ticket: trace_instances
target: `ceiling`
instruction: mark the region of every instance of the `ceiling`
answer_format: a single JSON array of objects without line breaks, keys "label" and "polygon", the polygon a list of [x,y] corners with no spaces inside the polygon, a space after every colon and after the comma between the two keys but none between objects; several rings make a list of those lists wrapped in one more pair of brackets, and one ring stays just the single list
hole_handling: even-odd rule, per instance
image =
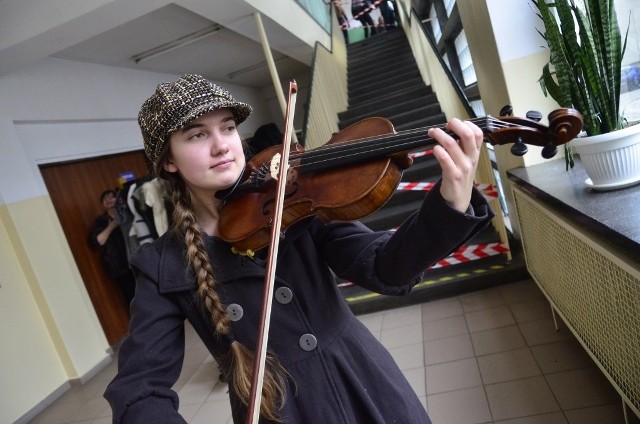
[{"label": "ceiling", "polygon": [[[72,60],[172,74],[198,73],[212,80],[259,88],[273,86],[261,43],[253,7],[243,0],[218,0],[205,2],[201,11],[196,7],[188,9],[172,2],[155,8],[153,5],[141,8],[130,3],[159,3],[151,1],[126,2],[115,0],[110,5],[92,10],[85,14],[65,21],[8,48],[0,48],[0,74],[11,71],[45,55]],[[309,72],[313,48],[261,13],[261,18],[280,80],[290,80]],[[19,1],[0,0],[0,16],[5,11],[15,11]],[[0,22],[13,23],[6,14]],[[13,9],[5,8],[11,2]]]}]

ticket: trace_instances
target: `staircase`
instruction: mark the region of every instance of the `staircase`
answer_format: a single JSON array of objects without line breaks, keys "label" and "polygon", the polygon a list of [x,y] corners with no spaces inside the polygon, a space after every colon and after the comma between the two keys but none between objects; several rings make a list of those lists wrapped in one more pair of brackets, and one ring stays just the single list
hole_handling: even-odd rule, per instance
[{"label": "staircase", "polygon": [[[396,131],[444,124],[447,120],[431,88],[424,84],[404,32],[398,28],[371,37],[348,46],[348,109],[338,115],[340,130],[367,117],[380,116],[387,118],[392,122]],[[516,250],[518,242],[510,242],[512,260],[508,260],[505,254],[488,254],[484,251],[472,256],[482,256],[482,259],[466,260],[459,264],[451,265],[446,261],[440,266],[427,270],[424,281],[416,286],[410,295],[399,297],[384,296],[369,292],[347,282],[340,282],[341,292],[355,313],[364,313],[422,302],[432,299],[517,281],[528,277],[521,253]],[[385,206],[361,221],[374,230],[389,230],[398,226],[414,211],[420,207],[425,191],[397,190]],[[440,176],[440,167],[436,160],[427,151],[416,154],[412,166],[404,171],[402,182],[436,182]],[[483,246],[492,246],[499,243],[499,239],[493,228],[489,227],[477,235],[463,248],[481,250]]]}]

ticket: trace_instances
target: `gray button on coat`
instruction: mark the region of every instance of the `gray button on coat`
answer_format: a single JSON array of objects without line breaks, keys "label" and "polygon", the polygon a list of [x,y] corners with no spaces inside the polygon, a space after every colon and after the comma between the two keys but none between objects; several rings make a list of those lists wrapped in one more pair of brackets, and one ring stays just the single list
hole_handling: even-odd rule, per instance
[{"label": "gray button on coat", "polygon": [[[350,310],[336,285],[334,274],[373,291],[388,295],[404,295],[419,282],[425,269],[461,245],[488,224],[493,215],[483,197],[475,190],[472,199],[473,215],[458,213],[444,203],[438,185],[425,196],[422,207],[394,232],[373,232],[359,223],[324,223],[316,218],[309,218],[289,228],[281,242],[275,288],[289,297],[285,302],[273,302],[268,346],[296,382],[288,388],[287,401],[282,411],[283,422],[289,424],[424,424],[430,421],[418,397],[388,352]],[[224,345],[211,326],[209,317],[197,299],[195,281],[187,265],[182,241],[168,233],[153,243],[142,246],[131,262],[138,276],[129,333],[119,351],[119,372],[104,393],[113,408],[113,423],[185,423],[178,413],[178,397],[171,388],[179,376],[184,356],[184,319],[189,321],[214,357],[224,351]],[[233,305],[237,320],[232,322],[233,336],[248,347],[255,347],[261,310],[265,269],[260,264],[232,253],[229,245],[214,237],[207,237],[207,249],[213,263],[221,298],[225,306]],[[247,412],[230,394],[234,423],[245,423]]]}]

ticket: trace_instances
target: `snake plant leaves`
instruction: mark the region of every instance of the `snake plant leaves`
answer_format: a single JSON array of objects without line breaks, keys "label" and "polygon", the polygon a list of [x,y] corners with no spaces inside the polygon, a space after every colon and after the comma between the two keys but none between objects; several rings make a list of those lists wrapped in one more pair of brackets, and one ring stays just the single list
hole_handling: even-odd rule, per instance
[{"label": "snake plant leaves", "polygon": [[[623,128],[624,121],[619,108],[620,100],[621,66],[627,42],[628,28],[622,44],[614,0],[532,0],[544,25],[545,33],[538,31],[547,43],[550,53],[550,62],[544,66],[539,80],[544,94],[552,97],[562,107],[572,107],[580,111],[584,118],[584,129],[589,136],[611,132]],[[574,167],[571,148],[565,145],[565,155],[567,166]]]},{"label": "snake plant leaves", "polygon": [[544,25],[545,31],[542,35],[550,49],[550,63],[543,67],[540,83],[544,94],[549,95],[563,107],[573,107],[583,113],[587,135],[595,135],[609,132],[623,128],[623,120],[619,109],[622,60],[626,46],[626,33],[623,45],[613,0],[532,0]]}]

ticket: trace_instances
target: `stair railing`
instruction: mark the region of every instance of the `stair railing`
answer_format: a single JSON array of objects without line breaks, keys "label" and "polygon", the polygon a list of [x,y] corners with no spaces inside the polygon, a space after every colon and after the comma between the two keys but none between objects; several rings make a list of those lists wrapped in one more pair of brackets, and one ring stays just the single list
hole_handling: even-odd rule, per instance
[{"label": "stair railing", "polygon": [[[397,14],[407,37],[422,77],[426,85],[431,87],[439,102],[442,110],[447,118],[457,117],[463,119],[467,119],[476,117],[464,92],[439,54],[433,41],[429,36],[426,28],[416,12],[411,6],[411,0],[396,0],[399,10]],[[476,181],[498,187],[486,144],[484,144],[482,149],[476,176]],[[488,200],[495,213],[495,217],[492,221],[493,226],[498,234],[501,243],[508,248],[509,244],[502,206],[498,198]],[[508,260],[512,259],[510,248],[506,254]],[[406,12],[411,8],[411,13]]]},{"label": "stair railing", "polygon": [[315,45],[309,93],[303,127],[303,137],[305,149],[311,149],[325,144],[331,137],[333,133],[339,131],[338,124],[338,113],[347,109],[348,105],[347,66],[347,52],[345,40],[332,7],[332,39],[331,52],[319,42]]}]

